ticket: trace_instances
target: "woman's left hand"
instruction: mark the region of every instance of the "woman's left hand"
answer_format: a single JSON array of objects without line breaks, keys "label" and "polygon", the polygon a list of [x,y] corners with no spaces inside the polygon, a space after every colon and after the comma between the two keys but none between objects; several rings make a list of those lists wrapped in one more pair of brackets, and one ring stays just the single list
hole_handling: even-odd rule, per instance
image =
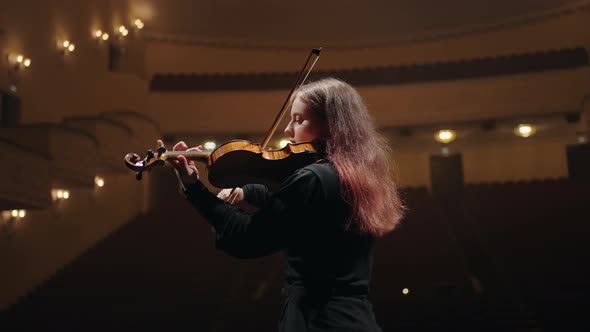
[{"label": "woman's left hand", "polygon": [[[180,155],[174,160],[169,160],[170,164],[173,166],[176,173],[179,179],[183,185],[196,183],[199,179],[199,173],[196,166],[194,161],[186,159],[186,156]],[[202,151],[202,146],[189,148],[182,140],[173,146],[173,151]],[[163,140],[157,140],[158,147],[164,147]]]}]

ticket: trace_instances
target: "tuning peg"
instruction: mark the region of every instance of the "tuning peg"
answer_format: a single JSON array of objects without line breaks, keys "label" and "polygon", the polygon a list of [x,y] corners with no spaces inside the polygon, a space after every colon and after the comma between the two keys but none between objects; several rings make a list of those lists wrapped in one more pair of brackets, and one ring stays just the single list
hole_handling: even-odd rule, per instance
[{"label": "tuning peg", "polygon": [[158,156],[160,156],[167,151],[165,147],[163,146],[159,147],[157,150]]},{"label": "tuning peg", "polygon": [[150,159],[154,158],[154,154],[153,150],[149,149],[149,151],[148,149],[146,153],[147,157],[147,160],[152,160]]}]

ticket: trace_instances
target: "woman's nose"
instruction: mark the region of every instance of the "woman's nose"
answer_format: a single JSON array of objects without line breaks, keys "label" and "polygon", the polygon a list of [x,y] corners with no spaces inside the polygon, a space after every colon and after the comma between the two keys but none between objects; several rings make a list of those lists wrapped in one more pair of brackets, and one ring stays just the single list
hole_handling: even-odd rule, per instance
[{"label": "woman's nose", "polygon": [[288,125],[285,129],[284,131],[286,135],[290,136],[288,137],[293,137],[293,131],[290,125]]}]

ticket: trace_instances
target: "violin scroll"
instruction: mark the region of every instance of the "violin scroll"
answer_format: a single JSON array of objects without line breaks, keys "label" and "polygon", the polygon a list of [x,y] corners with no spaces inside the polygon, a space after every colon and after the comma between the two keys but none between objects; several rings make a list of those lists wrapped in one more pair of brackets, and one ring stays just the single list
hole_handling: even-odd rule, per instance
[{"label": "violin scroll", "polygon": [[166,160],[166,150],[164,147],[160,147],[155,154],[152,150],[147,150],[146,157],[142,159],[138,154],[134,153],[128,153],[125,157],[125,163],[128,168],[136,172],[136,179],[141,180],[143,171],[150,171],[152,167],[164,165]]},{"label": "violin scroll", "polygon": [[130,169],[136,172],[136,179],[141,181],[142,173],[146,171],[150,171],[153,167],[159,166],[163,166],[167,160],[175,160],[180,155],[184,155],[187,159],[203,161],[208,163],[210,153],[202,151],[167,151],[165,147],[159,147],[155,153],[151,150],[147,150],[146,155],[143,159],[136,153],[128,153],[125,157],[125,165]]}]

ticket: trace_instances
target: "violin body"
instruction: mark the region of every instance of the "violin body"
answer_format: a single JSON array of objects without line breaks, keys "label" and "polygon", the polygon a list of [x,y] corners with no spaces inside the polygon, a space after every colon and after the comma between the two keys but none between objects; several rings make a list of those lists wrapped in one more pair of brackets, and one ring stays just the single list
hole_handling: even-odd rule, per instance
[{"label": "violin body", "polygon": [[210,183],[219,188],[225,188],[240,187],[246,184],[264,184],[271,190],[277,189],[284,180],[298,169],[315,162],[323,157],[323,148],[319,142],[311,142],[292,144],[288,144],[283,148],[276,150],[263,149],[260,145],[244,140],[232,140],[219,146],[210,154],[208,168],[209,173],[208,178]]}]

